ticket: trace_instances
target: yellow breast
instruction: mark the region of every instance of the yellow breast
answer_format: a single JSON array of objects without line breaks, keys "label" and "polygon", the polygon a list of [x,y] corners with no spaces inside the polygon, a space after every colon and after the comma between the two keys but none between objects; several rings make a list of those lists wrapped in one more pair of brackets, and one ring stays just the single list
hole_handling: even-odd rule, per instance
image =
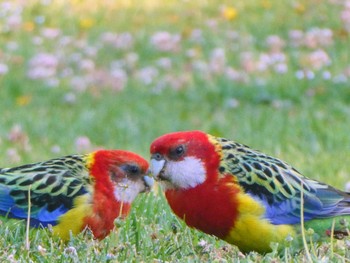
[{"label": "yellow breast", "polygon": [[225,239],[228,242],[237,245],[241,251],[246,252],[250,251],[265,252],[272,251],[270,246],[271,242],[284,243],[287,237],[290,236],[295,237],[295,230],[289,225],[273,225],[267,220],[262,218],[265,211],[264,207],[251,197],[249,195],[240,193],[236,197],[239,204],[238,212],[239,210],[239,216],[229,234]]},{"label": "yellow breast", "polygon": [[53,227],[53,233],[58,236],[65,241],[70,239],[70,234],[75,235],[79,233],[83,230],[84,226],[84,218],[92,214],[92,207],[89,201],[89,195],[83,195],[78,197],[74,200],[74,204],[73,208],[59,218],[59,223]]}]

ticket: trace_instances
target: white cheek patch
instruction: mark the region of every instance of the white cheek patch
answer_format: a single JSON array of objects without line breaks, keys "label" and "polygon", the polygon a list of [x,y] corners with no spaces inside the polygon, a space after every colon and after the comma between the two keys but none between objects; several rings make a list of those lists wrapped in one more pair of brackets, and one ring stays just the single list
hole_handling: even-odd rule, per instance
[{"label": "white cheek patch", "polygon": [[[205,168],[203,164],[199,159],[192,157],[186,157],[181,161],[168,161],[166,164],[165,173],[165,177],[169,178],[171,184],[175,186],[175,188],[179,188],[186,189],[195,187],[200,184],[204,182],[206,178],[206,172]],[[164,187],[168,189],[173,187],[166,182],[164,182]]]},{"label": "white cheek patch", "polygon": [[122,202],[131,204],[136,197],[139,193],[145,190],[145,186],[142,180],[132,181],[128,179],[125,178],[115,186],[114,191],[115,198],[119,201]]}]

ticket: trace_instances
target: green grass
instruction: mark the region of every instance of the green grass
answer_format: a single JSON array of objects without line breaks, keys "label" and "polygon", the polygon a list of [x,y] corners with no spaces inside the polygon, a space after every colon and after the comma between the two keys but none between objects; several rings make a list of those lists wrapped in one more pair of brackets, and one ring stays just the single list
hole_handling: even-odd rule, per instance
[{"label": "green grass", "polygon": [[[106,7],[93,1],[56,1],[46,6],[37,1],[27,1],[22,12],[22,22],[19,28],[8,31],[0,29],[0,62],[9,65],[9,72],[0,78],[0,168],[78,152],[75,141],[79,136],[88,136],[93,147],[116,148],[132,150],[148,158],[148,148],[153,139],[165,133],[180,130],[200,129],[213,134],[233,139],[289,162],[305,175],[325,182],[342,189],[350,177],[348,161],[350,149],[350,103],[349,75],[346,83],[322,79],[322,72],[328,70],[334,78],[349,67],[349,38],[339,17],[343,5],[313,0],[304,5],[305,11],[295,9],[294,4],[276,0],[264,1],[236,1],[233,5],[239,14],[232,22],[221,17],[220,8],[232,5],[232,1],[139,1],[129,0]],[[162,195],[150,194],[137,199],[130,215],[117,232],[100,242],[93,240],[90,235],[74,237],[68,244],[63,244],[47,230],[30,230],[30,250],[25,250],[25,223],[3,220],[0,229],[0,259],[15,262],[113,262],[117,261],[138,262],[213,262],[296,261],[307,260],[304,251],[294,256],[292,247],[280,256],[275,252],[265,255],[254,253],[243,255],[235,247],[187,227],[172,214]],[[288,73],[279,75],[272,70],[248,72],[246,81],[231,81],[223,73],[201,72],[190,66],[196,61],[210,62],[212,49],[220,48],[226,51],[226,65],[241,69],[241,54],[248,51],[256,58],[269,50],[265,40],[269,35],[277,35],[285,40],[286,44],[282,51],[287,57]],[[128,82],[122,91],[115,91],[96,82],[81,92],[71,87],[70,78],[63,74],[65,68],[71,68],[74,76],[81,76],[84,80],[92,74],[79,69],[78,62],[70,62],[73,53],[94,61],[97,69],[108,70],[113,60],[124,60],[132,52],[140,57],[133,67],[122,66],[128,75]],[[26,76],[31,58],[41,52],[61,55],[56,77],[60,81],[57,87],[49,87],[44,80],[31,80]],[[332,29],[334,43],[325,47],[293,47],[288,39],[288,31],[292,29],[307,31],[315,27]],[[298,80],[294,73],[303,68],[302,56],[318,49],[324,49],[333,62],[319,70],[314,70],[315,78]],[[348,243],[339,242],[335,244],[323,244],[312,256],[315,261],[344,262],[350,255]],[[156,31],[167,31],[181,36],[180,47],[176,52],[161,52],[152,46],[149,39]],[[118,33],[129,32],[134,38],[134,45],[128,50],[119,50],[101,42],[100,34],[107,31]],[[84,41],[83,47],[72,44],[65,46],[58,40],[43,39],[42,45],[33,44],[32,38],[40,35],[44,27],[58,28],[74,42]],[[155,67],[160,72],[148,86],[137,79],[137,71],[146,66]],[[8,140],[12,126],[20,124],[31,148],[25,149],[22,142]],[[164,57],[173,61],[171,70],[162,69],[156,65],[157,60]],[[190,35],[194,29],[202,30],[202,41],[192,42]],[[17,150],[21,160],[13,160],[8,153],[9,149]],[[164,81],[167,75],[181,86],[177,89]],[[98,48],[96,57],[87,55],[87,47]],[[77,100],[68,104],[63,97],[72,93]],[[82,25],[81,19],[91,19],[93,25],[86,27]],[[189,49],[197,51],[194,58],[189,58],[186,54]],[[17,43],[17,49],[11,51],[7,47],[12,41]],[[231,98],[238,101],[238,107],[230,107]],[[227,35],[234,30],[239,36],[233,39]],[[60,153],[52,152],[52,146],[60,146]],[[30,99],[23,105],[18,102],[22,97]],[[39,17],[46,17],[43,24],[35,22]],[[26,30],[26,23],[33,26],[32,30]],[[333,245],[335,253],[332,257],[330,250]],[[216,27],[209,26],[214,20]]]}]

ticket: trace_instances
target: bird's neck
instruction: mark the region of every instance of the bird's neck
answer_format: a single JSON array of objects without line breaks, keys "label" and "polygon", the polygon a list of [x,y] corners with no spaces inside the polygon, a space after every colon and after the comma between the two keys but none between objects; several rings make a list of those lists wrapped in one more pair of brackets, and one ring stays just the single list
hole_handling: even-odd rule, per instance
[{"label": "bird's neck", "polygon": [[92,231],[95,237],[99,239],[102,239],[107,236],[114,227],[114,222],[116,218],[125,218],[128,214],[131,207],[130,203],[121,202],[115,199],[114,196],[107,195],[103,192],[98,191],[94,193],[92,203],[92,213],[85,218],[85,223]]},{"label": "bird's neck", "polygon": [[[117,200],[114,194],[114,189],[113,184],[110,180],[108,174],[101,174],[105,171],[100,170],[98,176],[91,174],[96,178],[93,185],[93,190],[91,193],[91,200],[92,204],[91,207],[92,211],[91,215],[87,216],[85,220],[86,225],[91,229],[95,237],[101,239],[108,235],[110,231],[114,228],[114,223],[115,219],[119,217],[124,218],[127,216],[130,210],[131,204]],[[99,170],[96,169],[95,172]]]},{"label": "bird's neck", "polygon": [[213,182],[206,182],[194,188],[183,190],[168,190],[165,194],[170,206],[176,215],[185,221],[190,226],[198,229],[208,234],[211,234],[223,239],[227,236],[235,221],[238,214],[235,195],[239,190],[231,177],[225,177]]}]

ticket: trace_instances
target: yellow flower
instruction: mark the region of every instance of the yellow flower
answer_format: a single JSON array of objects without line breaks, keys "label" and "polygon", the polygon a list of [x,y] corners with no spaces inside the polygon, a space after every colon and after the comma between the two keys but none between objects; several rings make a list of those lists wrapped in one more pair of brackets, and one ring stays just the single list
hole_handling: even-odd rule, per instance
[{"label": "yellow flower", "polygon": [[79,21],[80,27],[84,29],[88,29],[92,27],[95,23],[95,21],[93,19],[89,18],[81,18]]},{"label": "yellow flower", "polygon": [[16,104],[19,106],[23,106],[27,105],[31,102],[32,98],[31,96],[27,95],[22,95],[24,96],[20,96],[16,98]]},{"label": "yellow flower", "polygon": [[232,7],[224,7],[222,11],[222,14],[225,19],[229,21],[231,21],[235,19],[237,17],[238,13],[236,8]]},{"label": "yellow flower", "polygon": [[27,23],[26,21],[23,25],[23,29],[28,32],[30,32],[34,30],[35,26],[35,24],[33,22],[29,21]]},{"label": "yellow flower", "polygon": [[296,13],[300,14],[304,13],[306,9],[304,5],[301,3],[296,3],[294,6],[294,11],[295,9]]},{"label": "yellow flower", "polygon": [[263,0],[261,3],[262,7],[265,9],[271,9],[272,4],[271,3],[269,0]]}]

